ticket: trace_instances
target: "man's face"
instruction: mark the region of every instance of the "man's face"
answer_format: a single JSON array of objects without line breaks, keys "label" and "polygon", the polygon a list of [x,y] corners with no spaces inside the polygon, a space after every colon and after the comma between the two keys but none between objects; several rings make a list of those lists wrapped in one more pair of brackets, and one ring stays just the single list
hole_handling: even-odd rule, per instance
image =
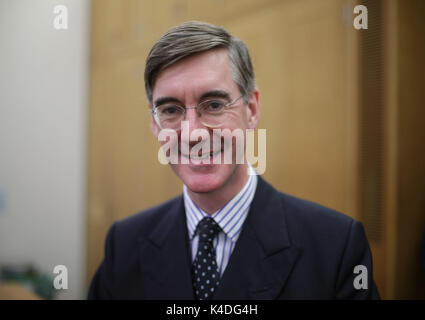
[{"label": "man's face", "polygon": [[[226,49],[216,49],[197,54],[182,60],[159,73],[153,91],[153,103],[155,107],[158,101],[170,98],[177,104],[188,107],[196,106],[201,102],[213,98],[220,98],[212,94],[208,94],[217,91],[228,95],[228,102],[241,96],[239,89],[233,78],[229,56]],[[224,164],[224,156],[222,151],[220,164],[213,164],[213,158],[210,158],[210,164],[195,163],[190,160],[190,164],[182,164],[180,160],[178,164],[171,164],[172,168],[191,191],[203,193],[216,191],[234,180],[241,179],[241,175],[246,175],[246,166],[235,163],[236,147],[232,145],[233,159],[231,164]],[[249,103],[245,104],[244,100],[240,99],[226,111],[221,129],[228,129],[232,131],[239,128],[245,133],[247,128],[256,128],[259,116],[258,90],[249,95]],[[196,129],[204,129],[209,131],[212,151],[213,129],[202,124],[196,113],[195,109],[186,109],[186,120],[189,124],[189,134]],[[189,143],[189,150],[199,141],[188,141],[179,131],[179,160],[181,159],[182,143]],[[154,134],[158,138],[160,128],[151,116],[151,127]]]}]

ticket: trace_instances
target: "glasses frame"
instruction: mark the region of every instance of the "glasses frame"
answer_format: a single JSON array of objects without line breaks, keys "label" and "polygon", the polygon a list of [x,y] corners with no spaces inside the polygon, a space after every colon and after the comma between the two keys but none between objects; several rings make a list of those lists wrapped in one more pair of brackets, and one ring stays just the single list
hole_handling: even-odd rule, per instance
[{"label": "glasses frame", "polygon": [[[196,106],[189,107],[177,105],[175,105],[183,108],[183,122],[186,118],[186,110],[191,109],[195,109],[198,117],[201,121],[202,124],[206,126],[212,128],[219,127],[222,125],[216,126],[212,126],[204,123],[201,118],[202,114],[200,114],[199,109],[199,105],[202,103],[213,100],[215,99],[209,99],[211,100],[206,100],[200,103]],[[159,117],[157,113],[157,109],[161,106],[159,106],[158,105],[153,108],[150,111],[154,119],[158,126],[162,129],[164,129],[161,125]],[[242,95],[224,105],[225,109],[223,110],[226,111],[228,107],[229,107],[235,104],[238,100],[245,96],[242,93]]]}]

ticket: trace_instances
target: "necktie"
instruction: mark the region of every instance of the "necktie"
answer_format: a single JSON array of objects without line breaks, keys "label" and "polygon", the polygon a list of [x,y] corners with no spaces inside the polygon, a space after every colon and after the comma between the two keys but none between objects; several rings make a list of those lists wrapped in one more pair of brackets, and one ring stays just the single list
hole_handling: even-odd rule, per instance
[{"label": "necktie", "polygon": [[213,245],[213,240],[220,231],[221,229],[219,225],[210,217],[204,217],[198,224],[196,231],[199,237],[198,250],[193,264],[192,275],[195,294],[198,300],[207,300],[211,299],[215,292],[215,290],[219,283],[219,275],[215,252]]}]

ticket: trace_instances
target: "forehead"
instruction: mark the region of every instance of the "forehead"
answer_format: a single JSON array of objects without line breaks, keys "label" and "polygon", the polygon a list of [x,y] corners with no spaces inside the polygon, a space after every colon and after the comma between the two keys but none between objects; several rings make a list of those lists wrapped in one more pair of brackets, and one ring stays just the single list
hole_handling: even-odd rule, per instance
[{"label": "forehead", "polygon": [[184,59],[161,71],[157,77],[153,90],[153,99],[163,96],[173,96],[179,99],[183,99],[196,98],[206,91],[213,90],[222,90],[228,92],[239,89],[233,79],[231,65],[227,49],[219,48],[196,54]]}]

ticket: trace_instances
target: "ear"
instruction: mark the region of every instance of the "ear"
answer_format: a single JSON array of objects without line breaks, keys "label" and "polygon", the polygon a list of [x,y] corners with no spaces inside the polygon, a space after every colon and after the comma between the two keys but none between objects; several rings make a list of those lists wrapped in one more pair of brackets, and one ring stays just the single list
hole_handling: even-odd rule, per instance
[{"label": "ear", "polygon": [[[152,132],[156,139],[158,139],[158,134],[159,136],[160,129],[155,120],[154,117],[151,112],[150,113],[150,127]],[[149,111],[153,110],[152,109],[152,106],[148,101],[148,105]]]},{"label": "ear", "polygon": [[260,119],[260,105],[259,92],[257,88],[250,92],[248,98],[249,98],[248,102],[247,115],[248,128],[252,129],[256,128]]}]

